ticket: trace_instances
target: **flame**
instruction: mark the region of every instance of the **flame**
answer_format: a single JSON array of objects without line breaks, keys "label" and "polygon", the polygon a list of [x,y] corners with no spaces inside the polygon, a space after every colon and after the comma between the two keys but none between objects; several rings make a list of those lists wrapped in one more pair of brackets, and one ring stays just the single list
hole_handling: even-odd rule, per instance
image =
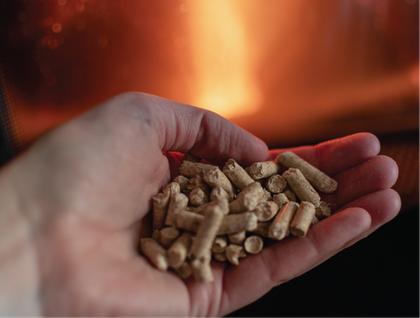
[{"label": "flame", "polygon": [[208,0],[188,0],[186,4],[191,25],[190,29],[192,61],[195,74],[193,86],[192,103],[197,106],[216,112],[225,117],[230,118],[240,115],[249,115],[257,111],[261,102],[261,96],[255,78],[250,52],[250,42],[245,28],[246,22],[243,14],[246,9],[241,1]]}]

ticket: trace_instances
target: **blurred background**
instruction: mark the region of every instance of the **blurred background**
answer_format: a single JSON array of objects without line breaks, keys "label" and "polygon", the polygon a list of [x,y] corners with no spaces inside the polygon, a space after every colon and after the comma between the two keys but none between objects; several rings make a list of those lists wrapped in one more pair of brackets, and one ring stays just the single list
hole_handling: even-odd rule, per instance
[{"label": "blurred background", "polygon": [[[264,140],[271,147],[285,147],[311,144],[357,132],[366,131],[376,134],[382,142],[381,153],[393,157],[400,167],[400,177],[394,188],[403,198],[403,208],[399,216],[371,236],[301,277],[276,288],[256,303],[231,315],[244,316],[419,316],[418,236],[419,176],[419,0],[411,0],[153,0],[2,0],[0,6],[0,78],[3,89],[0,103],[8,115],[1,118],[4,149],[22,149],[43,133],[117,94],[128,91],[140,91],[215,111]],[[306,305],[297,305],[296,297],[308,299]],[[281,298],[287,308],[279,307]]]}]

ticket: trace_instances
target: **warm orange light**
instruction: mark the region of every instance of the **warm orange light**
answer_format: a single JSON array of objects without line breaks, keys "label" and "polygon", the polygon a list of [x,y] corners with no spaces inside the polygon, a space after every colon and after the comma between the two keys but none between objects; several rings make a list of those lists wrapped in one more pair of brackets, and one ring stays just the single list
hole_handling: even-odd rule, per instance
[{"label": "warm orange light", "polygon": [[260,105],[260,94],[253,70],[253,65],[250,54],[250,42],[245,29],[244,13],[246,9],[241,1],[208,0],[188,0],[186,6],[191,23],[191,47],[195,76],[192,85],[192,104],[207,109],[214,111],[226,117],[230,118],[240,115],[248,115],[257,111]]}]

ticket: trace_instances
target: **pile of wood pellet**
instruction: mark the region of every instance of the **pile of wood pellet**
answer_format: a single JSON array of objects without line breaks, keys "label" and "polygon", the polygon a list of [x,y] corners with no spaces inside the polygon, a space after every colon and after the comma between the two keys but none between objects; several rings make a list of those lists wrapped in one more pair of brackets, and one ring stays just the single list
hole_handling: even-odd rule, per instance
[{"label": "pile of wood pellet", "polygon": [[[141,238],[140,245],[142,253],[160,270],[174,269],[182,279],[186,279],[192,275],[197,282],[209,282],[214,280],[210,264],[212,258],[222,262],[227,261],[235,265],[239,265],[239,259],[249,254],[259,253],[267,240],[281,240],[290,234],[299,237],[305,237],[310,226],[331,215],[330,204],[322,201],[316,189],[325,193],[333,193],[337,187],[337,182],[290,151],[277,156],[276,161],[257,162],[246,168],[242,168],[235,160],[229,159],[222,170],[216,166],[200,162],[201,159],[188,154],[184,156],[179,175],[158,194],[153,199],[153,233],[151,238]],[[288,169],[280,176],[282,166]]]}]

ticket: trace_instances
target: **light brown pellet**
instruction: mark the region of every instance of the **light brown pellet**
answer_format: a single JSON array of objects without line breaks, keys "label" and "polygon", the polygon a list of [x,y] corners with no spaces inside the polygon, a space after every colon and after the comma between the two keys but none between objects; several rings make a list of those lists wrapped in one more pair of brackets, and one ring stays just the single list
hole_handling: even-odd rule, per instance
[{"label": "light brown pellet", "polygon": [[269,228],[271,224],[271,221],[267,221],[269,222],[258,222],[257,226],[254,230],[248,231],[250,232],[266,238],[269,238],[268,233]]},{"label": "light brown pellet", "polygon": [[319,206],[321,199],[319,195],[316,191],[306,179],[300,171],[299,169],[290,168],[285,172],[283,173],[283,177],[287,180],[288,184],[293,191],[296,195],[301,201],[307,201],[313,203],[315,207]]},{"label": "light brown pellet", "polygon": [[177,269],[184,263],[187,257],[193,238],[192,234],[188,232],[184,232],[181,236],[178,237],[168,249],[167,252],[169,263],[172,268]]},{"label": "light brown pellet", "polygon": [[263,188],[263,193],[259,201],[259,203],[267,201],[271,201],[273,200],[272,196],[270,192]]},{"label": "light brown pellet", "polygon": [[267,202],[262,202],[257,205],[253,212],[255,213],[257,217],[259,222],[269,221],[274,218],[277,213],[279,209],[279,206],[274,202],[276,201],[265,201]]},{"label": "light brown pellet", "polygon": [[229,201],[233,201],[236,195],[236,189],[224,173],[217,167],[213,167],[213,169],[211,169],[204,173],[203,176],[204,181],[213,188],[219,186],[224,189],[227,193],[229,197],[228,198]]},{"label": "light brown pellet", "polygon": [[280,175],[278,174],[276,174],[267,179],[267,180],[265,184],[266,189],[270,192],[274,194],[277,194],[282,192],[285,188],[287,184],[286,180]]},{"label": "light brown pellet", "polygon": [[197,232],[198,228],[202,221],[204,217],[204,216],[195,212],[191,212],[186,210],[182,210],[177,216],[176,222],[176,226],[181,229],[193,232]]},{"label": "light brown pellet", "polygon": [[184,280],[188,278],[192,275],[192,268],[190,264],[186,260],[181,266],[176,269],[177,274]]},{"label": "light brown pellet", "polygon": [[317,208],[316,206],[315,215],[316,217],[321,220],[331,216],[331,208],[329,203],[322,201],[321,201],[319,206]]},{"label": "light brown pellet", "polygon": [[166,250],[158,243],[152,238],[140,238],[140,248],[142,252],[153,264],[158,270],[166,271],[169,265],[169,263]]},{"label": "light brown pellet", "polygon": [[204,253],[202,253],[202,256],[196,258],[191,262],[191,266],[195,281],[198,283],[206,283],[210,282],[214,280],[213,275],[210,264],[211,258],[211,253],[212,252],[208,251]]},{"label": "light brown pellet", "polygon": [[228,241],[226,237],[224,236],[217,236],[214,241],[212,247],[212,252],[215,253],[224,253],[225,250],[228,244]]},{"label": "light brown pellet", "polygon": [[306,201],[302,201],[290,225],[290,231],[294,236],[305,237],[308,230],[315,214],[315,206],[311,203]]},{"label": "light brown pellet", "polygon": [[227,259],[230,263],[235,265],[239,265],[239,258],[241,258],[246,257],[246,253],[243,247],[235,244],[231,244],[227,246],[225,253]]},{"label": "light brown pellet", "polygon": [[270,177],[280,172],[280,167],[276,162],[272,161],[268,161],[264,162],[259,162],[252,164],[249,168],[249,173],[252,178],[257,180]]},{"label": "light brown pellet", "polygon": [[190,204],[196,207],[197,207],[209,202],[209,198],[208,195],[201,189],[197,188],[193,190],[192,190],[189,196]]},{"label": "light brown pellet", "polygon": [[251,177],[235,160],[231,159],[229,159],[226,163],[223,169],[223,172],[238,189],[241,190],[254,181]]},{"label": "light brown pellet", "polygon": [[279,208],[280,210],[287,202],[288,204],[289,200],[286,195],[285,193],[280,193],[273,196],[273,200],[277,205]]},{"label": "light brown pellet", "polygon": [[174,180],[174,182],[178,183],[180,186],[180,191],[182,192],[187,189],[188,185],[189,185],[190,179],[184,176],[180,175],[178,175]]},{"label": "light brown pellet", "polygon": [[247,186],[238,194],[236,199],[229,204],[229,213],[232,214],[245,212],[254,210],[263,194],[263,190],[260,184],[255,181]]},{"label": "light brown pellet", "polygon": [[228,194],[224,189],[219,186],[212,188],[210,195],[210,200],[213,201],[219,199],[224,199],[228,200],[229,199],[229,195]]},{"label": "light brown pellet", "polygon": [[237,233],[228,235],[229,242],[232,244],[241,245],[243,244],[246,238],[246,231],[242,231]]},{"label": "light brown pellet", "polygon": [[221,209],[224,214],[228,214],[229,212],[229,204],[227,199],[223,198],[219,199],[217,199],[202,205],[196,208],[194,212],[200,214],[204,214],[206,210],[211,209],[215,206],[217,206]]},{"label": "light brown pellet", "polygon": [[153,228],[157,229],[161,229],[164,228],[167,211],[169,205],[171,194],[170,190],[166,190],[158,194],[152,198],[153,210],[152,214],[153,224]]},{"label": "light brown pellet", "polygon": [[176,226],[176,218],[179,212],[180,212],[186,208],[188,204],[188,197],[182,193],[176,193],[173,195],[171,195],[171,197],[168,208],[165,223],[165,225],[170,226]]},{"label": "light brown pellet", "polygon": [[181,165],[180,170],[180,174],[186,177],[191,178],[196,176],[197,175],[202,175],[209,170],[216,168],[215,167],[215,166],[198,162],[184,161]]},{"label": "light brown pellet", "polygon": [[277,240],[281,240],[286,237],[289,226],[298,207],[298,204],[295,202],[290,202],[283,206],[283,207],[279,212],[271,224],[268,231],[268,236],[273,239]]},{"label": "light brown pellet", "polygon": [[244,213],[236,214],[232,214],[225,216],[221,223],[217,235],[225,235],[234,234],[243,231],[250,231],[254,230],[257,226],[258,220],[256,215],[252,212],[246,212]]},{"label": "light brown pellet", "polygon": [[297,197],[296,195],[288,185],[287,185],[283,192],[289,201],[297,202],[295,201],[297,201]]},{"label": "light brown pellet", "polygon": [[161,230],[160,231],[160,244],[166,249],[179,237],[180,233],[178,229],[174,227],[166,227]]},{"label": "light brown pellet", "polygon": [[260,236],[254,235],[247,237],[244,243],[244,248],[246,252],[252,254],[256,254],[260,252],[263,248],[264,244],[263,240]]},{"label": "light brown pellet", "polygon": [[196,175],[196,176],[190,179],[189,180],[189,184],[187,188],[190,190],[199,189],[200,189],[208,195],[209,195],[211,190],[209,185],[204,181],[202,176],[200,175]]},{"label": "light brown pellet", "polygon": [[291,152],[285,152],[277,157],[277,162],[288,168],[294,168],[299,169],[308,181],[317,189],[325,193],[330,193],[334,192],[337,188],[338,184],[335,180],[331,178],[321,171],[302,159],[298,156]]},{"label": "light brown pellet", "polygon": [[209,209],[205,212],[204,217],[198,228],[194,239],[192,244],[190,253],[191,255],[191,259],[201,258],[207,252],[211,253],[211,249],[215,238],[221,223],[225,215],[218,206],[215,206],[211,209]]}]

